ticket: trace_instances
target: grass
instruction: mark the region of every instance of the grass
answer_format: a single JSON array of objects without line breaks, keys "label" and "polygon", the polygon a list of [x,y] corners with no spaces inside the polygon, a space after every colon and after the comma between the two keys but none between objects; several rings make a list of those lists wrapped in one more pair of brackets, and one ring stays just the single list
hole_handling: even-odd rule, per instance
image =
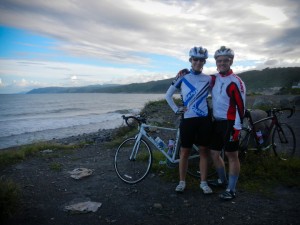
[{"label": "grass", "polygon": [[0,154],[0,162],[1,168],[17,163],[26,159],[29,157],[36,155],[41,151],[43,150],[50,149],[54,151],[59,149],[60,150],[68,150],[73,149],[79,147],[79,146],[55,144],[51,144],[46,142],[41,142],[33,144],[24,146],[20,148],[12,149],[5,151],[1,151]]},{"label": "grass", "polygon": [[[49,149],[53,150],[53,152],[45,157],[58,157],[58,150],[61,152],[66,152],[76,148],[80,146],[69,146],[58,144],[51,144],[43,142],[33,144],[24,146],[20,148],[12,149],[5,151],[4,150],[0,152],[0,164],[2,169],[8,166],[19,162],[27,159],[33,156],[39,156],[40,151],[44,150]],[[5,179],[2,176],[0,179],[0,221],[12,216],[16,212],[19,205],[20,205],[20,201],[21,191],[17,184],[11,180]],[[49,166],[51,170],[56,171],[61,171],[62,167],[61,163],[52,162]]]},{"label": "grass", "polygon": [[21,192],[19,186],[18,186],[11,180],[7,180],[2,177],[0,179],[0,221],[3,221],[5,218],[10,217],[16,212],[20,204],[20,200]]},{"label": "grass", "polygon": [[54,171],[58,172],[62,170],[62,164],[57,162],[52,162],[49,166],[50,169]]},{"label": "grass", "polygon": [[264,156],[260,154],[256,154],[253,152],[249,152],[245,160],[241,164],[241,174],[239,180],[239,185],[243,188],[247,190],[252,191],[271,192],[274,187],[282,185],[288,187],[295,187],[300,188],[300,158],[296,157],[290,159],[286,161],[281,160],[273,155]]},{"label": "grass", "polygon": [[[287,161],[280,160],[280,159],[272,155],[265,157],[259,154],[252,153],[248,153],[247,157],[241,164],[241,170],[239,179],[238,184],[238,189],[242,189],[248,191],[257,193],[258,192],[263,193],[261,194],[271,195],[274,188],[280,186],[300,188],[300,158],[295,157]],[[165,160],[163,156],[159,152],[155,151],[153,153],[154,159],[152,168],[152,172],[154,172],[160,176],[164,179],[169,182],[178,182],[178,167],[174,168],[168,168],[167,165],[160,165],[158,161]],[[198,188],[199,180],[188,175],[187,176],[187,182],[191,183],[190,187],[191,186]],[[212,179],[210,176],[208,179]]]}]

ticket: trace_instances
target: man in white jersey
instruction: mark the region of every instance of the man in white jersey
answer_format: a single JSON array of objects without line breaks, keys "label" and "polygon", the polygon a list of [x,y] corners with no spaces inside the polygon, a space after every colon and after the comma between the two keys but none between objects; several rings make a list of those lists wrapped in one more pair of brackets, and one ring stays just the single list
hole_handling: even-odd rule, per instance
[{"label": "man in white jersey", "polygon": [[[175,113],[183,113],[183,114],[180,126],[180,132],[181,146],[179,166],[179,176],[180,180],[175,190],[177,192],[183,192],[186,186],[185,180],[188,166],[188,159],[193,143],[200,147],[200,160],[199,165],[201,173],[201,178],[200,187],[205,195],[213,193],[206,180],[207,178],[207,163],[209,155],[208,145],[212,123],[208,108],[207,100],[206,100],[212,84],[212,78],[202,73],[202,70],[208,56],[208,53],[206,49],[201,47],[193,47],[189,53],[191,65],[191,68],[185,76],[176,78],[172,83],[166,93],[166,100]],[[173,94],[178,90],[180,90],[182,99],[183,106],[178,108],[173,99]]]},{"label": "man in white jersey", "polygon": [[[219,73],[213,74],[214,84],[212,91],[213,120],[213,130],[210,145],[211,153],[219,178],[218,180],[210,182],[211,185],[218,186],[227,186],[225,191],[218,196],[224,200],[230,200],[236,197],[236,186],[240,171],[240,164],[238,154],[239,135],[241,128],[241,122],[244,116],[245,108],[245,94],[246,92],[244,83],[238,76],[234,74],[231,68],[234,57],[234,51],[223,46],[216,51],[214,57],[216,61],[217,69]],[[224,162],[220,155],[220,151],[224,148],[229,164],[229,178],[227,182]]]}]

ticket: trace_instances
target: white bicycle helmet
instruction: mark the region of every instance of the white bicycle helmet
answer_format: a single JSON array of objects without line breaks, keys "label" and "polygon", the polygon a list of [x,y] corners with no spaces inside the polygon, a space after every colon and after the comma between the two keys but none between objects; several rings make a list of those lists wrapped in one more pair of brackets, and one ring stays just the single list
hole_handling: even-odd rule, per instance
[{"label": "white bicycle helmet", "polygon": [[201,47],[194,47],[190,49],[189,56],[191,57],[202,58],[207,59],[208,57],[208,53],[207,49],[200,46]]},{"label": "white bicycle helmet", "polygon": [[234,51],[229,48],[224,47],[226,46],[221,46],[220,49],[219,49],[215,52],[214,56],[215,60],[218,56],[228,56],[232,58],[233,60],[234,56]]}]

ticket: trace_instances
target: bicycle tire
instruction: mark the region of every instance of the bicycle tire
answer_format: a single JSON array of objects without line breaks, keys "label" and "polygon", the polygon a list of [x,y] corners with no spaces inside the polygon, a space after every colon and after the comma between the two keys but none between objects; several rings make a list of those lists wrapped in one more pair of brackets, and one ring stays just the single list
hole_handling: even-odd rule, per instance
[{"label": "bicycle tire", "polygon": [[293,130],[289,125],[284,123],[280,123],[279,126],[276,126],[273,131],[272,138],[272,147],[275,155],[281,159],[286,160],[294,156],[296,145],[296,140],[295,135]]},{"label": "bicycle tire", "polygon": [[[200,157],[199,154],[199,150],[197,149],[193,146],[192,150],[191,151],[191,156],[195,155],[195,154],[199,156],[188,160],[188,166],[187,173],[191,176],[195,178],[200,178],[201,174],[201,172],[199,166]],[[208,168],[208,172],[207,177],[214,176],[212,175],[216,174],[216,171],[212,161],[210,157],[209,156]]]},{"label": "bicycle tire", "polygon": [[128,138],[122,142],[116,151],[115,155],[114,164],[115,170],[119,178],[126,183],[130,184],[134,184],[139,182],[143,180],[148,174],[151,168],[152,164],[152,152],[147,142],[141,139],[138,146],[138,151],[135,159],[131,160],[129,159],[134,147],[136,140],[135,138]]},{"label": "bicycle tire", "polygon": [[246,157],[247,152],[251,134],[247,128],[243,127],[240,132],[239,145],[238,151],[239,155],[239,157],[240,161],[244,161]]}]

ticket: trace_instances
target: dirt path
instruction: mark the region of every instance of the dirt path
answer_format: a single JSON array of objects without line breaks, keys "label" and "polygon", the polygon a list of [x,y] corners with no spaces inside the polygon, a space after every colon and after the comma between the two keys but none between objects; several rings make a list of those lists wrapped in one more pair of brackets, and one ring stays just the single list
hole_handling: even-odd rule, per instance
[{"label": "dirt path", "polygon": [[[232,202],[223,202],[219,200],[217,194],[222,190],[215,190],[215,193],[209,196],[204,196],[197,187],[193,186],[188,182],[188,188],[184,194],[176,194],[173,189],[178,181],[166,182],[156,174],[150,174],[147,179],[136,185],[128,185],[118,179],[113,169],[113,150],[92,146],[76,150],[71,154],[63,154],[54,158],[44,157],[36,157],[5,169],[1,174],[11,178],[19,184],[23,191],[21,211],[8,221],[1,224],[6,225],[45,225],[62,224],[67,225],[124,224],[215,224],[229,224],[233,225],[248,224],[299,224],[300,193],[298,189],[276,188],[274,196],[268,197],[239,190],[238,197]],[[103,203],[98,211],[85,214],[71,214],[63,210],[65,205],[88,200]],[[94,169],[93,175],[81,180],[73,180],[68,172],[78,167]],[[55,162],[63,165],[63,170],[57,173],[48,167]]]}]

